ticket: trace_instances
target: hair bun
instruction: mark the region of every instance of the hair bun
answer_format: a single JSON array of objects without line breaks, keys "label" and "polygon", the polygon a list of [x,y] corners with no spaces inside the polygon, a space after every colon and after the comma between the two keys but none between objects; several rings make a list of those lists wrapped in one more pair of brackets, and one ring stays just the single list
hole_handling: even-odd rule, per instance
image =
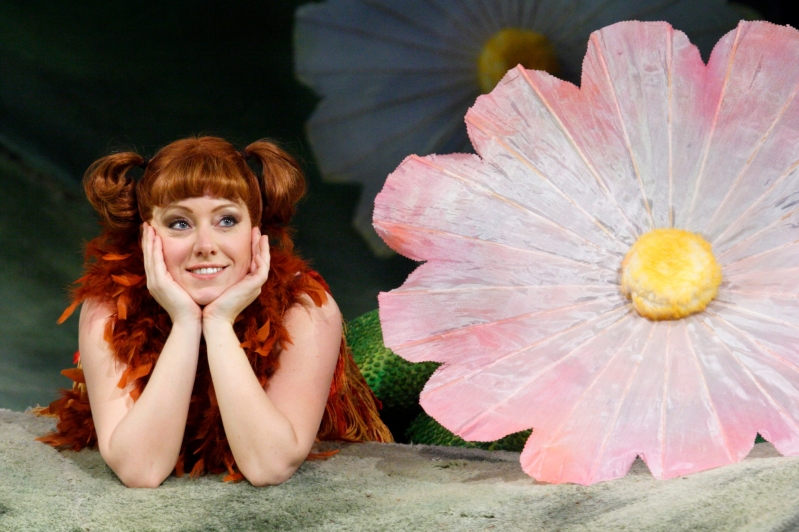
[{"label": "hair bun", "polygon": [[86,195],[93,208],[100,214],[103,225],[112,232],[123,232],[137,230],[141,222],[137,206],[134,180],[126,174],[134,166],[146,167],[147,160],[133,152],[123,152],[106,156],[94,162],[84,175],[83,184]]},{"label": "hair bun", "polygon": [[259,140],[249,145],[243,152],[259,161],[263,169],[259,177],[263,200],[263,213],[261,219],[261,225],[263,229],[273,226],[281,226],[288,223],[296,211],[296,204],[305,193],[306,185],[302,169],[294,158],[273,142],[266,140]]}]

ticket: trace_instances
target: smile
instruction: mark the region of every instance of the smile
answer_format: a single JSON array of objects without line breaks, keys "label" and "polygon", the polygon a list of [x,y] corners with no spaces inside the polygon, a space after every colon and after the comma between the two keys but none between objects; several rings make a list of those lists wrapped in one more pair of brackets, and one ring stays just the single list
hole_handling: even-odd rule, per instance
[{"label": "smile", "polygon": [[222,271],[225,267],[200,267],[202,268],[190,269],[189,268],[189,272],[198,275],[213,275],[218,273]]}]

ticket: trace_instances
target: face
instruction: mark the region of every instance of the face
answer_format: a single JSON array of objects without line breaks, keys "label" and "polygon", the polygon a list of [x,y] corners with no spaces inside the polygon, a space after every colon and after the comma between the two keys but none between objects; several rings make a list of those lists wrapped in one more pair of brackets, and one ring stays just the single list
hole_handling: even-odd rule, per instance
[{"label": "face", "polygon": [[157,235],[162,239],[164,260],[168,271],[172,277],[194,300],[199,305],[206,305],[213,301],[228,288],[243,279],[249,271],[252,258],[252,225],[245,203],[205,196],[187,199],[172,203],[164,207],[154,207],[151,223]]}]

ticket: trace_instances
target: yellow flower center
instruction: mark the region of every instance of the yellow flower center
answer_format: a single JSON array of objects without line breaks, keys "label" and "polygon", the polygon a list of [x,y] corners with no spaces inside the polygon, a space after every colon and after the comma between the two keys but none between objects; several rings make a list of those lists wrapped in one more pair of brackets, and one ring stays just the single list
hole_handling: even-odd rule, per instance
[{"label": "yellow flower center", "polygon": [[509,70],[519,64],[528,69],[537,70],[544,70],[555,76],[560,74],[560,66],[557,60],[554,47],[544,35],[536,32],[514,28],[506,28],[493,35],[485,44],[478,60],[478,74],[480,86],[483,93],[489,93]]},{"label": "yellow flower center", "polygon": [[632,301],[633,306],[640,315],[655,320],[678,319],[704,310],[716,295],[722,279],[721,269],[714,257],[711,245],[699,235],[679,229],[655,229],[641,236],[631,248],[622,262],[621,288],[624,295]]}]

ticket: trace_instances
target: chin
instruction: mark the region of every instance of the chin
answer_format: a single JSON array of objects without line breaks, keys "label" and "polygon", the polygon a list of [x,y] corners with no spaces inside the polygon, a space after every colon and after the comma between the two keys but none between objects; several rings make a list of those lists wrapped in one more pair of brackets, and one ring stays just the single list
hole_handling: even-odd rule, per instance
[{"label": "chin", "polygon": [[211,303],[219,297],[223,291],[221,290],[203,290],[190,294],[192,298],[198,305],[202,307],[207,305]]}]

